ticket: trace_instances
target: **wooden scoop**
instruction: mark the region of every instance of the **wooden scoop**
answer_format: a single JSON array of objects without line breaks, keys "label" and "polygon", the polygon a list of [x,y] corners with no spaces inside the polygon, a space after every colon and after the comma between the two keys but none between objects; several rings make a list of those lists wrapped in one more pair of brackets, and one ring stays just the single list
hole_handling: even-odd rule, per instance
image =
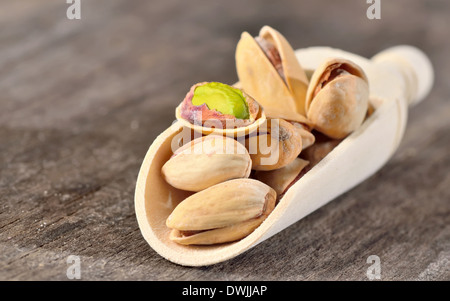
[{"label": "wooden scoop", "polygon": [[399,46],[382,51],[370,60],[341,50],[324,47],[315,47],[297,50],[296,55],[301,64],[307,71],[312,72],[326,57],[341,57],[351,60],[363,68],[369,80],[371,101],[376,110],[363,124],[360,128],[342,141],[339,145],[289,189],[266,220],[248,236],[236,242],[209,246],[183,246],[169,240],[170,229],[165,225],[165,221],[176,205],[190,194],[176,189],[167,184],[161,176],[161,167],[168,160],[172,153],[171,148],[172,139],[184,128],[180,122],[175,123],[156,138],[150,147],[144,159],[138,176],[135,193],[135,207],[138,223],[143,236],[152,248],[163,257],[177,264],[188,266],[205,266],[225,261],[242,253],[286,228],[363,181],[380,169],[389,159],[397,148],[404,134],[409,106],[420,102],[430,91],[433,81],[433,71],[430,61],[420,50],[409,46]]}]

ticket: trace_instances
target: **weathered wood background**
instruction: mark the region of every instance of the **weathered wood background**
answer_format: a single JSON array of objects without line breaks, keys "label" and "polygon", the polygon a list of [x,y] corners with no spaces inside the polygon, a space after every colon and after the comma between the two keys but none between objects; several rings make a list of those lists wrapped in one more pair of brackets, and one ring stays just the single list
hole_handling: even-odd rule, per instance
[{"label": "weathered wood background", "polygon": [[[81,278],[88,280],[366,280],[367,256],[374,254],[381,258],[382,280],[450,280],[450,87],[448,83],[450,72],[448,24],[450,1],[382,1],[381,20],[369,21],[366,16],[367,1],[170,1],[82,0],[82,19],[70,21],[66,18],[67,4],[62,0],[21,1],[0,0],[0,280],[66,280],[67,256],[76,255],[81,257]],[[436,68],[436,83],[428,99],[410,110],[410,118],[405,137],[396,154],[385,167],[365,182],[299,222],[244,254],[227,262],[204,268],[185,268],[166,261],[152,250],[141,236],[135,217],[133,200],[136,177],[145,153],[155,137],[173,122],[175,108],[192,84],[201,81],[235,82],[234,51],[241,32],[245,30],[255,35],[265,23],[274,27],[285,35],[295,48],[327,45],[369,57],[390,46],[405,44],[417,45],[429,55]]]}]

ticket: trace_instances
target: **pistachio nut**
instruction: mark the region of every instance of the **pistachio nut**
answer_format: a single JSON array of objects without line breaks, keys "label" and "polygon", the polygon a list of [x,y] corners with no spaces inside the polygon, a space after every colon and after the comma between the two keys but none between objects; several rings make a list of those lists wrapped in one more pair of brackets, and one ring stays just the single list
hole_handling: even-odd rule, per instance
[{"label": "pistachio nut", "polygon": [[301,129],[300,129],[289,122],[282,119],[267,119],[265,123],[259,128],[257,133],[253,133],[246,138],[245,144],[249,152],[252,162],[252,170],[271,170],[281,168],[287,165],[295,159],[299,155],[302,150],[302,142]]},{"label": "pistachio nut", "polygon": [[212,135],[208,135],[193,140],[175,151],[172,156],[162,167],[162,174],[165,180],[171,185],[176,188],[189,191],[199,191],[224,181],[237,178],[247,178],[250,174],[252,161],[246,148],[240,143],[234,139],[222,136]]},{"label": "pistachio nut", "polygon": [[369,89],[368,80],[363,70],[357,65],[349,60],[338,58],[327,59],[314,72],[309,85],[306,98],[306,115],[315,129],[332,138],[339,139],[344,138],[360,126],[365,118],[368,107],[369,99]]},{"label": "pistachio nut", "polygon": [[219,82],[202,82],[192,86],[182,102],[177,108],[176,113],[177,119],[182,121],[190,127],[197,126],[204,129],[216,129],[221,130],[243,128],[248,127],[256,123],[257,119],[266,118],[263,114],[262,107],[250,96],[242,90]]},{"label": "pistachio nut", "polygon": [[252,179],[235,179],[217,184],[194,194],[187,198],[177,205],[166,221],[166,226],[172,229],[170,239],[181,244],[211,244],[228,242],[237,240],[244,237],[250,233],[261,224],[268,215],[275,208],[276,193],[271,187],[259,181]]},{"label": "pistachio nut", "polygon": [[243,32],[237,45],[235,54],[237,74],[239,78],[240,84],[245,91],[251,95],[266,109],[276,108],[284,112],[294,111],[305,116],[305,103],[308,80],[305,72],[296,58],[295,53],[291,46],[284,36],[274,29],[268,26],[264,26],[260,31],[258,37],[254,38],[247,32]]},{"label": "pistachio nut", "polygon": [[306,171],[306,167],[309,163],[309,162],[300,158],[295,158],[295,160],[290,163],[286,166],[282,168],[274,170],[268,171],[256,171],[254,174],[254,178],[266,184],[274,189],[280,198],[287,190],[291,186],[303,176]]}]

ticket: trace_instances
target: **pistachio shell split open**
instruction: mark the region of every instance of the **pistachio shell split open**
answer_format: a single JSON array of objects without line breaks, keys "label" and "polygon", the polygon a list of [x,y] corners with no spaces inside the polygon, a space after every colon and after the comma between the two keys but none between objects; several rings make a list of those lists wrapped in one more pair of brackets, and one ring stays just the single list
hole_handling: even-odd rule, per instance
[{"label": "pistachio shell split open", "polygon": [[248,178],[250,174],[252,162],[247,150],[242,144],[231,138],[213,135],[196,138],[189,143],[176,150],[170,159],[162,166],[162,174],[165,180],[171,185],[176,188],[188,191],[200,191],[218,183],[237,178]]},{"label": "pistachio shell split open", "polygon": [[325,158],[331,151],[343,141],[342,139],[334,139],[324,135],[325,134],[317,133],[315,143],[310,147],[302,152],[300,156],[302,159],[307,160],[309,164],[308,168],[312,168]]},{"label": "pistachio shell split open", "polygon": [[291,122],[294,126],[295,127],[296,127],[300,134],[302,139],[302,150],[303,150],[309,147],[315,143],[315,136],[311,133],[311,129],[303,124],[301,123],[295,122]]},{"label": "pistachio shell split open", "polygon": [[284,167],[290,163],[299,155],[302,150],[302,142],[301,129],[295,126],[291,123],[282,119],[267,119],[265,124],[260,127],[257,132],[253,133],[246,138],[245,144],[252,160],[252,170],[272,170]]},{"label": "pistachio shell split open", "polygon": [[252,179],[234,179],[210,187],[194,194],[182,201],[172,212],[166,221],[166,225],[172,229],[170,239],[181,244],[211,244],[228,242],[237,240],[246,236],[259,226],[274,208],[276,199],[276,192],[269,186],[259,181]]},{"label": "pistachio shell split open", "polygon": [[265,109],[270,110],[273,108],[285,112],[296,112],[305,116],[305,103],[308,81],[306,74],[296,58],[294,51],[289,43],[284,36],[274,29],[268,26],[264,26],[260,31],[259,36],[254,38],[247,32],[243,32],[237,46],[235,55],[236,61],[236,67],[241,87],[249,94],[257,100]]},{"label": "pistachio shell split open", "polygon": [[286,166],[282,168],[274,170],[268,171],[255,171],[254,178],[264,183],[273,188],[276,192],[278,197],[282,196],[291,185],[303,175],[302,171],[304,171],[309,162],[300,158],[296,158],[296,159]]},{"label": "pistachio shell split open", "polygon": [[313,125],[314,129],[319,131],[332,138],[339,139],[343,138],[355,130],[362,124],[367,112],[369,100],[369,91],[368,80],[363,70],[357,65],[349,60],[337,58],[333,58],[327,60],[320,66],[314,72],[309,85],[306,98],[306,115]]},{"label": "pistachio shell split open", "polygon": [[294,111],[282,111],[278,108],[272,107],[265,111],[266,117],[270,119],[283,119],[293,124],[299,131],[302,138],[302,149],[306,149],[314,143],[315,139],[314,135],[311,132],[312,128],[312,124],[307,118],[300,114]]},{"label": "pistachio shell split open", "polygon": [[252,97],[242,90],[228,85],[216,82],[202,82],[192,86],[182,102],[176,109],[176,118],[181,121],[184,125],[194,130],[203,134],[209,134],[214,133],[229,136],[240,136],[249,134],[265,121],[265,115],[261,106]]},{"label": "pistachio shell split open", "polygon": [[244,238],[255,230],[265,219],[268,215],[268,213],[263,213],[260,217],[241,222],[236,224],[221,228],[214,229],[206,231],[182,231],[174,229],[170,232],[169,239],[181,245],[210,245],[231,242]]}]

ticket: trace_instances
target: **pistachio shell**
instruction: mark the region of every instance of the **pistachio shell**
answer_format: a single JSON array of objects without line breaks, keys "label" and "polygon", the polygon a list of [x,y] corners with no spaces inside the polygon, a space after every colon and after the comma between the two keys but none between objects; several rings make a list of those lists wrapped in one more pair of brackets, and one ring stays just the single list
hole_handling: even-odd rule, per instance
[{"label": "pistachio shell", "polygon": [[286,120],[293,124],[300,132],[302,139],[302,150],[310,146],[314,143],[315,139],[314,135],[311,132],[312,124],[307,118],[300,114],[293,111],[287,111],[285,112],[281,111],[277,108],[272,108],[265,111],[267,118],[271,119],[275,119],[277,118]]},{"label": "pistachio shell", "polygon": [[252,162],[247,150],[242,144],[231,138],[221,136],[211,135],[198,138],[183,146],[174,152],[173,156],[163,165],[162,172],[164,179],[171,185],[176,188],[189,191],[200,191],[218,183],[237,178],[247,178],[250,174]]},{"label": "pistachio shell", "polygon": [[[307,92],[306,105],[307,117],[313,125],[314,129],[319,131],[332,138],[340,139],[345,137],[356,129],[362,124],[368,108],[369,98],[369,92],[368,81],[366,76],[361,68],[352,62],[344,59],[334,58],[325,61],[320,67],[316,69],[313,75]],[[337,71],[337,77],[332,75]]]},{"label": "pistachio shell", "polygon": [[266,123],[258,129],[257,136],[255,133],[246,138],[245,143],[250,155],[252,162],[252,169],[257,170],[271,170],[281,168],[287,165],[295,159],[299,155],[302,150],[302,141],[301,130],[296,127],[292,124],[282,119],[268,119]]},{"label": "pistachio shell", "polygon": [[247,32],[242,33],[241,38],[237,45],[236,52],[236,67],[241,86],[244,90],[255,98],[265,109],[270,110],[273,108],[283,112],[295,112],[305,115],[305,99],[308,82],[306,75],[296,58],[292,48],[284,37],[277,31],[265,25],[261,30],[259,38],[263,39],[275,47],[281,61],[283,78],[279,73],[256,40]]},{"label": "pistachio shell", "polygon": [[[207,82],[201,82],[192,86],[182,102],[176,109],[175,116],[183,125],[192,129],[197,132],[207,135],[214,134],[233,137],[237,137],[249,134],[258,128],[258,126],[264,122],[266,118],[263,108],[249,95],[244,91],[240,89],[247,103],[250,115],[248,119],[238,119],[230,115],[223,114],[215,110],[209,110],[206,105],[196,106],[192,104],[192,98],[197,87],[209,83]],[[233,88],[239,89],[234,86]]]},{"label": "pistachio shell", "polygon": [[271,107],[267,109],[266,108],[264,109],[266,117],[266,118],[275,119],[277,118],[286,120],[287,121],[300,123],[305,125],[309,127],[312,127],[312,123],[304,116],[300,114],[295,111],[282,111],[280,108],[276,107]]},{"label": "pistachio shell", "polygon": [[184,245],[209,245],[230,242],[244,238],[256,229],[267,217],[274,209],[276,200],[276,196],[272,190],[266,197],[266,202],[264,212],[259,217],[251,219],[228,226],[205,231],[181,231],[174,228],[171,232],[169,238],[176,243]]},{"label": "pistachio shell", "polygon": [[298,114],[306,115],[305,106],[306,95],[309,81],[304,70],[298,61],[292,47],[283,35],[276,30],[268,26],[264,26],[260,31],[259,36],[272,43],[279,51],[283,68],[285,80],[290,92],[294,99]]},{"label": "pistachio shell", "polygon": [[302,150],[303,150],[309,147],[315,143],[315,137],[311,132],[311,130],[302,124],[300,123],[295,122],[291,122],[298,130],[300,133],[302,140]]},{"label": "pistachio shell", "polygon": [[171,232],[169,238],[177,243],[185,245],[210,245],[215,244],[235,241],[240,239],[248,235],[252,232],[264,221],[267,216],[268,215],[264,214],[259,217],[252,219],[226,227],[205,231],[189,233],[186,235],[188,233],[174,229]]},{"label": "pistachio shell", "polygon": [[334,139],[328,137],[324,135],[319,133],[316,137],[315,143],[310,147],[301,152],[301,158],[310,162],[309,164],[309,168],[312,168],[325,158],[342,140]]},{"label": "pistachio shell", "polygon": [[253,179],[234,179],[210,187],[194,194],[184,200],[175,208],[166,221],[166,225],[170,228],[182,231],[196,231],[216,229],[231,226],[246,221],[260,217],[266,210],[267,204],[272,202],[276,198],[276,194],[274,190],[265,184]]},{"label": "pistachio shell", "polygon": [[273,188],[276,192],[278,196],[282,195],[287,189],[297,178],[301,172],[309,163],[308,161],[298,158],[297,158],[286,166],[282,168],[274,170],[268,171],[256,171],[254,177],[258,180],[268,185]]}]

